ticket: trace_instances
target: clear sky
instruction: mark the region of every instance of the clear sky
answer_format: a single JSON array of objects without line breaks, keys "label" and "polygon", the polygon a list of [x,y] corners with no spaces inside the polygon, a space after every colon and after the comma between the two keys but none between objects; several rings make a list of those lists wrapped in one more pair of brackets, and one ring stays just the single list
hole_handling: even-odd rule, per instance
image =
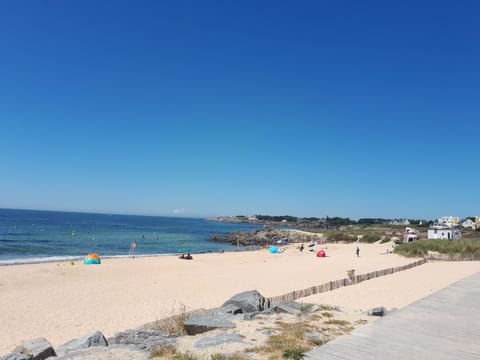
[{"label": "clear sky", "polygon": [[314,216],[434,218],[443,215],[480,215],[480,1],[349,1],[333,0],[301,1],[12,1],[0,1],[0,207],[137,214],[198,216],[256,214]]}]

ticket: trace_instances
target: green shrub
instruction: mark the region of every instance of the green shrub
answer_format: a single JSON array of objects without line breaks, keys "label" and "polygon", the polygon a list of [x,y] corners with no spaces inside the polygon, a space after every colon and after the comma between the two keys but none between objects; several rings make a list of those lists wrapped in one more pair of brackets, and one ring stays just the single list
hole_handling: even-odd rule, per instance
[{"label": "green shrub", "polygon": [[381,239],[379,235],[376,235],[368,234],[361,237],[360,242],[373,243],[379,241]]},{"label": "green shrub", "polygon": [[304,358],[305,354],[304,353],[309,350],[308,349],[300,347],[301,348],[286,349],[283,353],[283,358],[296,360],[300,360]]},{"label": "green shrub", "polygon": [[357,240],[357,236],[348,234],[343,232],[333,232],[327,235],[327,240],[331,242],[354,242]]}]

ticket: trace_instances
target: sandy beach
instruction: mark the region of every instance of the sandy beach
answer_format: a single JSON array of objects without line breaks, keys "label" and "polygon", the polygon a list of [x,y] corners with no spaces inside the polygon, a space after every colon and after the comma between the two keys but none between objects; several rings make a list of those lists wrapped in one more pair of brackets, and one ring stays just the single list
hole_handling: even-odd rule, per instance
[{"label": "sandy beach", "polygon": [[[42,336],[46,338],[55,346],[94,330],[100,330],[108,337],[119,331],[135,327],[170,315],[184,305],[189,309],[216,307],[235,294],[247,290],[256,289],[265,296],[273,296],[346,277],[346,269],[355,269],[357,274],[412,263],[415,259],[384,253],[390,244],[360,244],[360,257],[355,257],[355,244],[328,244],[326,250],[327,258],[318,258],[307,249],[302,253],[293,246],[287,247],[283,254],[271,254],[266,250],[226,253],[215,253],[195,255],[193,260],[181,260],[176,257],[164,256],[138,258],[104,259],[101,265],[86,266],[81,263],[49,263],[8,266],[0,267],[0,317],[2,324],[0,331],[0,355],[9,352],[22,341]],[[433,262],[413,269],[336,290],[331,292],[300,299],[303,302],[338,305],[354,312],[359,312],[374,306],[402,307],[475,272],[480,271],[480,262]]]}]

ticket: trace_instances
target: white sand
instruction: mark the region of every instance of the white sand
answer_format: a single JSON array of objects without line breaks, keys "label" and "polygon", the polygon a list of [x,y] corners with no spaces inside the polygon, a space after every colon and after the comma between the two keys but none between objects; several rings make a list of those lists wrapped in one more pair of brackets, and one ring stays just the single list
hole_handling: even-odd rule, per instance
[{"label": "white sand", "polygon": [[[194,255],[194,260],[189,261],[167,256],[130,259],[106,259],[99,265],[86,266],[78,262],[73,266],[68,263],[51,263],[0,267],[0,355],[9,352],[22,341],[42,336],[46,338],[56,346],[94,330],[100,330],[108,337],[119,331],[135,327],[172,314],[182,303],[190,309],[217,307],[234,294],[247,290],[256,289],[267,297],[281,294],[345,277],[347,269],[354,268],[358,274],[409,263],[415,261],[392,254],[382,255],[388,245],[360,244],[361,251],[359,259],[354,255],[355,245],[328,245],[326,258],[318,258],[307,249],[302,253],[290,246],[285,253],[273,255],[264,250],[249,252]],[[470,274],[480,270],[480,262],[464,263],[438,263],[423,265],[418,268],[313,297],[300,299],[304,302],[330,303],[354,309],[379,305],[401,307]]]},{"label": "white sand", "polygon": [[363,312],[373,307],[384,306],[388,309],[401,308],[411,303],[437,291],[461,279],[480,271],[480,261],[450,262],[439,261],[441,262],[430,262],[413,269],[377,278],[348,287],[341,288],[330,292],[302,298],[302,302],[310,302],[320,304],[333,304],[344,308],[349,311]]}]

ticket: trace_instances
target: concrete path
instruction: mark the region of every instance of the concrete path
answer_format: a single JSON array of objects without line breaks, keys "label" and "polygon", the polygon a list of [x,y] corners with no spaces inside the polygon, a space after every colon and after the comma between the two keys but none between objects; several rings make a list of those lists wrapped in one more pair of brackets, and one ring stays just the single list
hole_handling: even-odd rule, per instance
[{"label": "concrete path", "polygon": [[370,360],[375,359],[398,360],[427,360],[458,359],[466,360],[473,359],[480,360],[480,273],[476,273],[404,308],[393,312],[374,322],[358,328],[349,335],[338,338],[307,353],[305,359],[346,360]]}]

